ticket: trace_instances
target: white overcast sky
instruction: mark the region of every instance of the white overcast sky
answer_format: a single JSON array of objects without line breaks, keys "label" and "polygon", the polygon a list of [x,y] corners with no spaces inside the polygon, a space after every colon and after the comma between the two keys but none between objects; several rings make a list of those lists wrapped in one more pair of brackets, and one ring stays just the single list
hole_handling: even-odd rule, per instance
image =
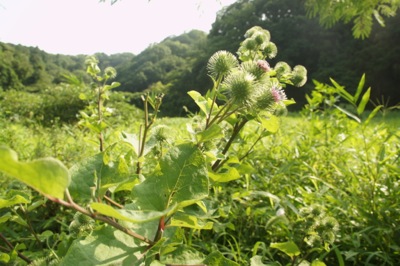
[{"label": "white overcast sky", "polygon": [[109,54],[128,52],[138,54],[153,43],[157,43],[169,36],[182,34],[193,29],[203,30],[208,33],[216,17],[216,13],[224,6],[231,4],[236,0],[150,0],[120,0],[112,6],[109,0],[105,3],[99,3],[99,0],[0,0],[0,42],[18,44],[37,47],[49,53],[74,55],[79,54],[93,54],[97,52],[102,52]]}]

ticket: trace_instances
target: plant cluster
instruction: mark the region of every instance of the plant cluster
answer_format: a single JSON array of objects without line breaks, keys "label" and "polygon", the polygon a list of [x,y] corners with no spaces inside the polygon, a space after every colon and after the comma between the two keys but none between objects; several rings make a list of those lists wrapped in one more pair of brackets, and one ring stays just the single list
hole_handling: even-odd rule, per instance
[{"label": "plant cluster", "polygon": [[[105,263],[104,260],[131,265],[149,264],[205,263],[213,261],[225,261],[229,264],[236,264],[218,252],[203,252],[195,249],[187,238],[196,230],[210,230],[219,216],[214,196],[221,184],[241,177],[240,168],[255,144],[242,157],[233,146],[240,142],[244,126],[251,121],[259,133],[256,142],[278,129],[275,113],[289,103],[283,90],[285,84],[304,85],[307,71],[299,65],[292,70],[288,64],[281,62],[272,69],[266,59],[276,56],[277,48],[270,40],[269,32],[259,27],[254,27],[247,32],[238,52],[239,60],[231,53],[224,51],[218,52],[211,57],[207,67],[215,85],[204,97],[194,90],[189,93],[201,110],[194,118],[187,139],[176,140],[173,144],[167,128],[160,126],[154,127],[162,100],[163,95],[148,94],[143,96],[144,108],[144,118],[138,134],[122,133],[120,142],[107,143],[111,129],[106,120],[111,114],[105,105],[110,90],[118,86],[117,82],[107,83],[117,75],[113,68],[106,68],[102,73],[94,57],[87,58],[87,71],[94,81],[93,91],[95,96],[86,112],[81,112],[82,124],[97,136],[99,153],[77,163],[68,170],[61,162],[53,159],[42,159],[26,163],[20,162],[13,151],[3,147],[1,151],[2,162],[0,170],[14,177],[43,194],[48,200],[78,212],[68,226],[70,246],[62,258],[59,254],[54,255],[61,265],[69,265],[82,257],[88,246],[84,243],[88,241],[95,249],[88,252],[94,256],[85,259],[87,264]],[[112,238],[119,251],[112,251],[112,245],[102,246],[102,254],[94,254],[105,239]],[[88,220],[79,217],[89,216]],[[66,245],[64,240],[59,245]]]},{"label": "plant cluster", "polygon": [[[316,88],[307,98],[309,104],[300,118],[277,117],[285,112],[285,106],[294,102],[285,95],[285,85],[303,86],[306,81],[306,69],[301,66],[290,67],[286,62],[269,63],[277,54],[277,46],[270,41],[270,33],[263,28],[253,27],[247,31],[236,56],[228,51],[218,51],[208,60],[207,69],[214,86],[203,95],[192,90],[188,94],[199,108],[199,112],[184,120],[161,119],[159,115],[165,96],[152,90],[142,96],[143,108],[140,121],[113,108],[113,97],[124,97],[111,91],[120,84],[113,82],[117,72],[112,68],[100,69],[96,57],[88,57],[86,61],[87,71],[93,81],[90,88],[79,96],[88,103],[88,107],[80,113],[78,126],[59,129],[60,137],[48,136],[57,148],[63,140],[74,150],[67,156],[27,160],[32,153],[31,143],[22,144],[26,135],[18,136],[19,128],[8,128],[6,134],[0,134],[1,140],[20,152],[21,161],[13,150],[4,146],[0,146],[0,172],[17,179],[2,181],[6,191],[0,191],[0,262],[17,265],[249,265],[396,265],[399,261],[398,225],[399,221],[399,136],[396,125],[390,128],[374,124],[373,118],[382,107],[378,106],[369,116],[365,117],[365,108],[370,96],[370,89],[364,90],[364,76],[353,96],[332,79],[333,86],[315,82]],[[35,157],[48,157],[48,149],[38,149]],[[48,132],[38,128],[38,139]]]}]

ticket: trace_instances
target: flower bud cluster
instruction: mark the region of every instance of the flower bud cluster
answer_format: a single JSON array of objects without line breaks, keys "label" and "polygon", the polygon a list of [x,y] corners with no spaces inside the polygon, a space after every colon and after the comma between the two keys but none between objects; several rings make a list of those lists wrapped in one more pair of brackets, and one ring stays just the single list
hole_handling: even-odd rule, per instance
[{"label": "flower bud cluster", "polygon": [[219,96],[221,101],[229,101],[242,111],[253,113],[257,113],[264,110],[271,112],[285,106],[287,98],[283,88],[288,84],[300,87],[304,85],[307,80],[307,70],[302,66],[297,66],[292,69],[286,62],[278,62],[273,69],[266,59],[275,57],[277,53],[276,45],[270,41],[270,32],[258,26],[254,26],[245,33],[245,39],[242,43],[237,53],[241,62],[239,62],[235,55],[227,51],[220,51],[215,53],[210,59],[207,66],[208,72],[213,79],[222,81]]}]

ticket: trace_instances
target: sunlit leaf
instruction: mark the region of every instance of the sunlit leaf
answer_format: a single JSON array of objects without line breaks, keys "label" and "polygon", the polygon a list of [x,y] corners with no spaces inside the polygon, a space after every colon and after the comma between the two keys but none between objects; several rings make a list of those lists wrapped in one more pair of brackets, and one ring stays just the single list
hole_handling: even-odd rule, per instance
[{"label": "sunlit leaf", "polygon": [[30,200],[29,200],[24,197],[20,195],[13,195],[12,197],[0,198],[0,210],[1,208],[5,208],[18,204],[23,204],[30,203]]},{"label": "sunlit leaf", "polygon": [[359,82],[356,92],[354,96],[354,101],[357,102],[359,98],[360,94],[361,95],[365,82],[365,74],[363,74]]},{"label": "sunlit leaf", "polygon": [[360,115],[363,113],[366,106],[370,98],[370,96],[371,88],[368,88],[368,89],[364,94],[357,108],[357,112],[359,116]]},{"label": "sunlit leaf", "polygon": [[67,188],[70,182],[70,177],[67,168],[59,161],[53,158],[48,158],[40,159],[29,162],[19,162],[17,154],[12,150],[2,146],[0,148],[0,171],[15,178],[31,187],[41,193],[50,196],[58,198],[63,198],[65,189]]},{"label": "sunlit leaf", "polygon": [[273,115],[268,115],[270,116],[259,116],[258,118],[264,128],[268,131],[272,133],[276,133],[279,129],[279,121],[278,117]]},{"label": "sunlit leaf", "polygon": [[240,178],[240,174],[236,168],[230,167],[229,167],[222,169],[225,171],[217,173],[209,171],[209,176],[213,181],[218,182],[227,182],[238,179]]},{"label": "sunlit leaf", "polygon": [[289,242],[275,243],[271,243],[270,246],[271,248],[275,248],[283,252],[289,256],[292,257],[300,255],[300,251],[297,245],[292,241],[287,241]]}]

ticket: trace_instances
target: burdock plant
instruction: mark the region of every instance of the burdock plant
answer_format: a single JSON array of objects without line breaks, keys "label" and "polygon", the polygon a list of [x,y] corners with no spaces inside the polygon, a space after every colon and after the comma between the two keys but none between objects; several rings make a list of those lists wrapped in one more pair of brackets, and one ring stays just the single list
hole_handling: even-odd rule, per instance
[{"label": "burdock plant", "polygon": [[214,82],[213,88],[203,97],[193,91],[189,92],[190,96],[196,101],[201,111],[200,115],[206,116],[202,136],[199,140],[203,140],[205,132],[212,131],[214,136],[221,136],[215,132],[224,132],[224,138],[215,139],[220,145],[221,150],[215,156],[220,158],[214,161],[212,169],[217,172],[229,158],[228,151],[243,128],[249,121],[255,121],[263,129],[258,141],[265,135],[266,131],[276,131],[277,127],[271,127],[271,121],[277,122],[276,113],[295,101],[287,99],[284,89],[288,84],[299,87],[304,85],[307,80],[307,72],[304,66],[296,66],[292,69],[287,63],[282,61],[271,67],[268,60],[277,56],[277,47],[271,40],[271,36],[268,30],[255,25],[245,33],[245,39],[241,44],[237,52],[237,56],[227,51],[219,51],[212,55],[207,64],[208,73]]}]

